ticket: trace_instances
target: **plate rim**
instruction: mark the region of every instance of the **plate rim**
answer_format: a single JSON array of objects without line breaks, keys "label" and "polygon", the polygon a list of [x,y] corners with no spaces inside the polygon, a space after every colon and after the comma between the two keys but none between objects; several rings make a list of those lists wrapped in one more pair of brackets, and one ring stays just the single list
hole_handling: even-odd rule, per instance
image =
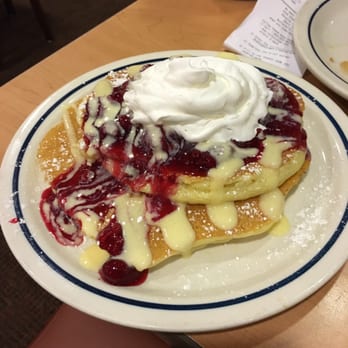
[{"label": "plate rim", "polygon": [[312,0],[304,3],[304,4],[298,12],[295,18],[293,34],[294,43],[296,54],[298,54],[305,63],[308,69],[325,85],[333,91],[348,101],[348,82],[344,80],[331,69],[319,56],[313,44],[311,32],[311,27],[316,15],[318,14],[321,9],[331,1],[338,1],[336,0]]},{"label": "plate rim", "polygon": [[[3,162],[4,164],[6,159],[10,154],[13,142],[20,134],[28,131],[27,129],[30,125],[32,118],[34,118],[51,103],[51,99],[56,97],[71,85],[75,85],[77,82],[80,86],[82,83],[77,81],[85,79],[89,76],[93,76],[99,71],[103,71],[103,73],[97,76],[105,75],[111,66],[127,65],[131,59],[137,62],[143,60],[145,56],[146,60],[161,59],[164,57],[181,54],[187,54],[198,55],[211,54],[215,55],[222,52],[214,51],[188,50],[181,50],[177,51],[168,51],[154,52],[149,54],[139,55],[116,61],[95,69],[78,77],[59,89],[49,97],[33,111],[20,128],[11,142],[9,147],[4,157]],[[264,67],[263,69],[269,69],[279,78],[283,78],[283,76],[290,76],[291,82],[297,84],[301,81],[302,87],[298,85],[303,91],[310,86],[316,90],[316,88],[305,81],[293,75],[276,68],[268,64],[248,58],[235,55],[243,61],[247,61],[253,64],[258,63]],[[125,325],[148,329],[156,329],[154,330],[164,329],[167,331],[171,331],[180,332],[184,329],[188,330],[190,326],[185,322],[184,326],[178,327],[159,327],[153,324],[143,324],[139,323],[135,324],[130,322]],[[344,260],[343,258],[340,263],[336,268],[334,273],[318,281],[318,283],[307,293],[304,291],[302,295],[293,303],[289,305],[289,307],[297,303],[314,292],[313,288],[318,288],[331,278],[345,262],[348,256],[347,254]],[[229,326],[229,323],[219,323],[218,326],[215,319],[213,324],[208,327],[202,324],[192,327],[192,323],[190,331],[203,331],[238,326],[238,325]],[[90,314],[110,321],[110,317],[105,317],[102,312],[89,311],[76,305],[75,307]],[[23,266],[23,260],[20,259],[9,243],[8,243],[12,252],[25,270],[42,286],[46,288],[45,284],[41,284],[30,272],[30,271]],[[221,309],[227,308],[225,304],[219,307],[214,306],[214,308],[195,308],[198,310],[211,310],[221,312]],[[271,315],[278,313],[283,310],[278,308],[277,310],[269,312],[266,316],[260,315],[256,320],[260,320]],[[326,96],[318,90],[316,92],[321,93],[324,100],[329,101],[333,105],[344,114],[342,110]],[[187,312],[187,306],[184,308],[173,308],[173,311],[181,313]],[[249,323],[255,321],[255,318],[249,318],[240,324],[240,325]],[[162,308],[152,308],[154,312],[162,311]],[[335,118],[331,122],[337,122],[338,129],[342,129],[341,128]],[[347,219],[347,207],[346,205],[345,218],[345,222]],[[94,81],[99,78],[94,76],[91,80]],[[3,163],[0,171],[3,172]],[[5,238],[9,236],[4,232]],[[75,306],[72,302],[68,304]],[[323,258],[319,257],[318,261]],[[343,230],[346,226],[342,226]],[[346,137],[343,132],[343,137]],[[124,322],[119,323],[124,325]],[[346,143],[346,150],[348,147]],[[337,237],[341,234],[342,230]],[[52,292],[46,289],[48,292]],[[63,302],[67,302],[65,299]],[[183,322],[181,317],[181,322]]]}]

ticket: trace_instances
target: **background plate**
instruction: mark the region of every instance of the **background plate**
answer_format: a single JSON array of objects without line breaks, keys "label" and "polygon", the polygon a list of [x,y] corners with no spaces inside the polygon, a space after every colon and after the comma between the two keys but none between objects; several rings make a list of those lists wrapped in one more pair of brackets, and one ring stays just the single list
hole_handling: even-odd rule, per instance
[{"label": "background plate", "polygon": [[41,220],[38,207],[41,192],[46,185],[39,176],[35,156],[38,144],[44,135],[60,118],[60,107],[87,91],[110,70],[118,69],[131,64],[148,62],[179,54],[206,55],[216,55],[220,53],[207,51],[167,51],[143,55],[117,61],[92,71],[74,80],[56,92],[39,106],[26,120],[13,138],[2,163],[0,180],[1,198],[1,225],[10,248],[24,269],[44,288],[62,301],[91,315],[119,324],[151,330],[174,332],[196,332],[234,327],[265,318],[286,309],[304,299],[325,283],[347,260],[348,252],[347,216],[347,192],[345,176],[348,171],[347,154],[347,117],[329,98],[305,81],[277,68],[249,58],[234,57],[257,66],[264,75],[278,78],[302,94],[306,104],[304,117],[312,159],[310,170],[295,192],[287,199],[286,212],[292,226],[289,234],[282,236],[268,235],[204,249],[185,259],[177,259],[151,271],[147,281],[141,286],[124,288],[111,286],[100,281],[97,275],[81,268],[78,263],[79,249],[60,246],[46,229]]},{"label": "background plate", "polygon": [[328,87],[344,98],[348,100],[348,37],[347,32],[348,4],[348,0],[310,0],[305,3],[297,15],[294,26],[294,42],[296,50],[305,62],[309,70],[321,81]]}]

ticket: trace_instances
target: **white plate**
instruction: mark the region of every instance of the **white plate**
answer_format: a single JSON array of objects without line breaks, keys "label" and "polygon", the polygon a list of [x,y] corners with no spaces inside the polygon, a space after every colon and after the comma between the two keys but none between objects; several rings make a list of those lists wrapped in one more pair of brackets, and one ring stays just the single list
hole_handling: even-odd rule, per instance
[{"label": "white plate", "polygon": [[46,100],[31,114],[18,131],[8,149],[1,166],[1,224],[7,241],[12,251],[25,270],[45,289],[64,302],[94,316],[116,323],[145,329],[175,332],[194,332],[230,328],[262,319],[286,309],[304,299],[325,283],[345,262],[348,254],[347,207],[347,194],[346,175],[348,168],[346,151],[348,147],[347,138],[348,120],[344,113],[325,95],[305,81],[264,63],[247,58],[238,58],[260,67],[264,75],[278,78],[302,94],[306,104],[305,123],[313,159],[309,172],[295,192],[287,201],[286,212],[292,226],[289,234],[282,236],[270,235],[208,248],[197,252],[189,258],[175,260],[151,272],[143,285],[136,287],[113,287],[99,280],[96,274],[84,270],[78,264],[78,248],[70,248],[59,245],[46,229],[41,220],[38,207],[41,192],[45,185],[39,177],[35,159],[36,150],[41,137],[60,119],[60,105],[91,89],[95,82],[109,71],[138,62],[142,63],[178,54],[213,55],[218,53],[207,51],[171,51],[144,55],[118,61],[90,72],[76,79],[59,90]]},{"label": "white plate", "polygon": [[348,7],[348,0],[308,0],[303,6],[296,16],[294,27],[294,42],[297,53],[301,56],[310,71],[321,81],[328,87],[344,98],[348,100],[348,37],[347,33]]}]

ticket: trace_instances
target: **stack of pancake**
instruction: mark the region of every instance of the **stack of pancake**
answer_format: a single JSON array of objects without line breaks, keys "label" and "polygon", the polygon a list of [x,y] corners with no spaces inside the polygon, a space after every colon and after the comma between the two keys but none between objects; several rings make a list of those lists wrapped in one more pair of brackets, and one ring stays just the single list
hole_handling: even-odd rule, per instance
[{"label": "stack of pancake", "polygon": [[[241,151],[230,151],[229,156],[208,171],[207,175],[194,175],[180,173],[176,176],[174,188],[165,193],[165,199],[169,200],[174,207],[180,207],[155,222],[144,214],[148,229],[146,237],[151,256],[150,268],[175,255],[187,255],[195,250],[212,244],[225,243],[237,238],[245,238],[267,232],[282,220],[285,197],[296,187],[308,169],[310,162],[310,156],[304,139],[300,145],[289,140],[289,123],[287,118],[279,118],[279,109],[283,108],[270,105],[269,113],[282,122],[286,123],[287,135],[282,134],[282,125],[280,125],[277,135],[267,133],[267,126],[261,127],[265,135],[258,148],[244,146],[245,157],[240,155]],[[90,142],[86,141],[86,128],[83,119],[86,115],[86,103],[92,98],[107,98],[113,91],[113,87],[118,80],[133,79],[142,68],[132,67],[109,75],[98,83],[93,92],[69,105],[63,112],[62,118],[57,125],[50,130],[42,140],[37,155],[40,168],[48,184],[52,183],[64,172],[83,163],[100,160],[100,153],[96,151],[89,151]],[[302,114],[305,105],[299,94],[283,85],[294,97],[297,112],[292,112],[293,104],[286,112],[299,123],[303,139],[306,135],[302,128]],[[150,197],[159,193],[153,191],[154,186],[145,180],[142,184],[128,188],[127,197]],[[183,249],[173,247],[166,236],[172,233],[181,234],[188,230],[194,234],[191,243]],[[113,169],[108,165],[104,166],[114,175]],[[238,142],[231,143],[234,149],[239,146]],[[111,163],[104,157],[102,163]],[[124,173],[116,179],[122,180]],[[97,237],[99,231],[92,234]],[[114,122],[119,122],[116,116]],[[156,180],[155,176],[150,180]]]}]

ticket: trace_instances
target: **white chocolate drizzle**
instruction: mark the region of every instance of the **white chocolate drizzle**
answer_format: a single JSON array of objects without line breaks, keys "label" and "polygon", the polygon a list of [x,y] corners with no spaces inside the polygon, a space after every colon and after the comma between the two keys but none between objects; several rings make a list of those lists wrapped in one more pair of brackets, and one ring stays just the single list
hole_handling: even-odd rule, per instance
[{"label": "white chocolate drizzle", "polygon": [[161,219],[156,223],[161,229],[164,239],[166,243],[171,249],[179,252],[183,254],[187,254],[191,251],[192,245],[195,240],[195,233],[187,217],[186,212],[186,206],[182,204],[178,205],[177,209]]},{"label": "white chocolate drizzle", "polygon": [[98,271],[107,260],[108,260],[109,256],[110,256],[108,252],[102,249],[96,244],[92,244],[92,245],[88,247],[81,253],[79,261],[82,266],[87,269],[93,271]]},{"label": "white chocolate drizzle", "polygon": [[279,168],[282,164],[282,156],[284,150],[290,149],[292,145],[290,141],[285,141],[283,137],[271,136],[267,136],[264,142],[264,149],[260,163],[265,166],[271,168]]},{"label": "white chocolate drizzle", "polygon": [[228,230],[232,229],[237,225],[238,219],[237,211],[234,202],[224,202],[224,203],[213,205],[207,205],[207,213],[212,223],[217,227],[224,230]]},{"label": "white chocolate drizzle", "polygon": [[282,217],[284,206],[284,201],[285,201],[283,193],[278,189],[276,189],[267,193],[260,195],[259,204],[262,211],[267,217],[273,220],[278,220]]},{"label": "white chocolate drizzle", "polygon": [[141,271],[148,268],[152,261],[152,257],[147,238],[148,226],[145,220],[145,200],[143,195],[137,195],[123,194],[115,199],[116,207],[116,214],[118,222],[121,224],[123,230],[124,244],[123,257],[128,264],[132,265],[139,271]]}]

